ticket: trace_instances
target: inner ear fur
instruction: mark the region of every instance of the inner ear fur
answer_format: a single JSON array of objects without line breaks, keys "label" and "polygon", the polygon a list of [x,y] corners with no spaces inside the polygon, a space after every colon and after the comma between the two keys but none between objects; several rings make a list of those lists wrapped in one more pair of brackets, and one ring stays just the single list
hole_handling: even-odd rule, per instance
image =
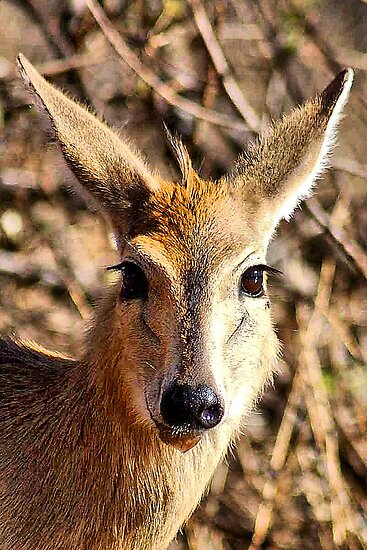
[{"label": "inner ear fur", "polygon": [[149,170],[139,154],[104,123],[86,109],[67,97],[59,90],[46,81],[26,58],[20,53],[18,60],[21,75],[31,92],[35,103],[39,110],[45,113],[49,121],[51,131],[55,140],[61,147],[62,153],[67,163],[83,187],[106,209],[113,213],[117,208],[129,205],[132,197],[143,196],[159,189],[159,179]]},{"label": "inner ear fur", "polygon": [[254,208],[268,224],[271,233],[282,218],[289,219],[300,201],[311,194],[314,183],[327,167],[329,157],[336,140],[336,135],[342,112],[348,98],[353,79],[353,70],[345,69],[331,82],[323,92],[271,126],[267,136],[260,138],[259,142],[246,153],[240,156],[234,173],[230,179],[234,187],[240,190],[242,200],[254,204]]}]

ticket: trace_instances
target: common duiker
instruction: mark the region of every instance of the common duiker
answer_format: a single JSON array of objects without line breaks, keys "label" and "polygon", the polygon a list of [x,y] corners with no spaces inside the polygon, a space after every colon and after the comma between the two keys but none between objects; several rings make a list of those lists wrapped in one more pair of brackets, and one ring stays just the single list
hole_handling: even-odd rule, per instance
[{"label": "common duiker", "polygon": [[267,135],[239,159],[232,173],[217,181],[204,181],[194,170],[184,147],[177,141],[175,145],[182,172],[182,182],[165,181],[149,169],[135,150],[95,117],[44,80],[25,57],[19,56],[20,71],[39,109],[44,112],[65,159],[85,193],[94,198],[109,218],[118,244],[120,281],[108,290],[96,311],[78,359],[72,360],[13,339],[0,339],[0,548],[4,550],[164,550],[197,505],[215,469],[274,370],[279,348],[273,328],[266,286],[266,274],[275,270],[266,264],[266,248],[281,218],[289,218],[301,199],[309,195],[314,183],[326,166],[338,124],[352,84],[352,70],[343,70],[322,93],[272,126]]}]

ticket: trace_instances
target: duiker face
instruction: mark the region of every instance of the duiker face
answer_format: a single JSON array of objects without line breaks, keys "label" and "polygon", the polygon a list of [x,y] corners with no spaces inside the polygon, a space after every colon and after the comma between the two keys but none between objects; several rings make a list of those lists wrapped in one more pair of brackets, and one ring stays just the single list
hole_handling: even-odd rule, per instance
[{"label": "duiker face", "polygon": [[38,106],[46,113],[65,159],[85,190],[95,198],[110,217],[119,246],[121,261],[116,267],[121,273],[121,285],[112,305],[114,321],[114,346],[117,342],[121,377],[116,384],[129,384],[135,417],[158,428],[162,440],[183,450],[191,449],[203,433],[227,422],[236,427],[262,389],[274,366],[278,345],[272,326],[266,289],[266,272],[273,271],[266,263],[266,247],[280,219],[289,217],[301,199],[309,194],[315,180],[325,167],[342,109],[346,103],[353,77],[352,70],[342,71],[321,94],[272,127],[267,137],[238,160],[233,174],[215,182],[201,180],[194,170],[183,146],[175,142],[183,177],[181,183],[167,183],[152,173],[137,154],[102,123],[45,81],[22,55],[19,60],[23,77],[29,85]]},{"label": "duiker face", "polygon": [[122,246],[122,261],[116,268],[121,271],[121,291],[116,306],[122,333],[133,341],[138,337],[139,342],[126,350],[126,359],[131,366],[134,387],[140,414],[144,415],[144,406],[165,440],[186,449],[206,430],[214,427],[221,422],[230,422],[236,425],[260,391],[273,368],[277,352],[277,342],[272,328],[264,273],[273,269],[265,264],[266,234],[257,214],[244,208],[227,182],[206,182],[192,172],[185,185],[164,184],[164,189],[147,197],[140,206],[127,236],[128,244]]}]

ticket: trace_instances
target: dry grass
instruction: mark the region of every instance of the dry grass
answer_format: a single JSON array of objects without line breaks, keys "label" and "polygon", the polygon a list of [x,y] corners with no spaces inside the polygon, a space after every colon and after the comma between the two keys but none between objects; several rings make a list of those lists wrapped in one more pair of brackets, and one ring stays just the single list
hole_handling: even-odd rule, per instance
[{"label": "dry grass", "polygon": [[286,273],[282,281],[273,281],[272,292],[276,321],[284,347],[284,361],[274,387],[268,390],[235,450],[216,472],[207,497],[170,550],[239,550],[245,548],[326,549],[367,547],[367,294],[366,290],[367,256],[366,116],[367,78],[367,4],[356,0],[281,0],[149,1],[105,0],[102,11],[95,0],[82,3],[57,0],[1,0],[0,11],[0,332],[14,332],[65,352],[77,349],[83,319],[90,314],[91,303],[108,277],[102,267],[115,261],[115,250],[103,222],[61,186],[66,174],[54,151],[45,147],[46,139],[16,75],[14,60],[20,50],[56,81],[99,111],[112,123],[123,128],[165,176],[175,177],[176,169],[165,141],[162,123],[182,135],[202,176],[216,177],[230,169],[237,154],[270,120],[321,89],[345,63],[359,68],[330,175],[320,183],[317,198],[308,201],[289,224],[283,224],[269,254],[271,263]]}]

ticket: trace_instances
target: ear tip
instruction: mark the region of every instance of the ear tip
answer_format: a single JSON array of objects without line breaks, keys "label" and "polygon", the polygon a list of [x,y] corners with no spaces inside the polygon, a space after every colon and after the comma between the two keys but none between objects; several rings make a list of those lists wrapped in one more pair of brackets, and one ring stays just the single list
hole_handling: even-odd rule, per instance
[{"label": "ear tip", "polygon": [[28,84],[30,84],[30,81],[29,72],[32,67],[32,66],[28,59],[21,53],[19,53],[17,57],[17,62],[19,69],[20,74],[23,80]]},{"label": "ear tip", "polygon": [[353,69],[349,68],[345,68],[334,78],[321,94],[320,98],[324,109],[329,112],[333,109],[342,95],[345,98],[343,104],[348,96],[348,95],[353,82],[354,74]]},{"label": "ear tip", "polygon": [[340,79],[343,89],[344,88],[346,84],[351,84],[354,78],[354,70],[350,67],[346,67],[348,68],[345,68],[338,74],[334,80],[338,80]]},{"label": "ear tip", "polygon": [[24,69],[24,68],[28,61],[29,64],[29,62],[25,56],[20,52],[17,57],[17,63],[20,68],[20,69]]}]

